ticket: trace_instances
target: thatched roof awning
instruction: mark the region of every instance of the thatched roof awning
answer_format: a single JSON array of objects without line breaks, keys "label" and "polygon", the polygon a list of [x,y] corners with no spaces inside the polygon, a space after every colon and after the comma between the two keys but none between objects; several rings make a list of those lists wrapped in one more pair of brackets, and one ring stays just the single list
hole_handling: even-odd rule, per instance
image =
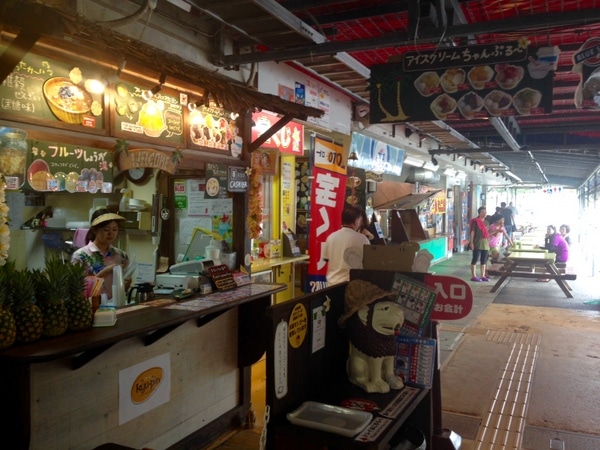
[{"label": "thatched roof awning", "polygon": [[[180,57],[143,43],[92,22],[65,8],[47,6],[34,1],[5,0],[0,15],[0,23],[4,30],[9,30],[17,35],[39,33],[41,41],[58,45],[77,54],[108,62],[117,68],[122,60],[127,61],[127,65],[133,64],[186,83],[206,89],[214,100],[227,110],[238,112],[266,110],[304,120],[310,117],[320,117],[324,114],[322,110],[287,101],[271,94],[262,93],[241,83],[185,60]],[[6,77],[0,75],[0,82]],[[33,35],[33,40],[37,41],[37,36]]]}]

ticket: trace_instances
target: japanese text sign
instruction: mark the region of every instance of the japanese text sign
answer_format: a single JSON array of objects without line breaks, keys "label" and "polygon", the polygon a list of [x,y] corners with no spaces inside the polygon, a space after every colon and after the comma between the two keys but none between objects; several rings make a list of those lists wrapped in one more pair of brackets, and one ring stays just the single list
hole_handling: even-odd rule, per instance
[{"label": "japanese text sign", "polygon": [[385,123],[420,120],[463,120],[480,119],[492,116],[508,116],[545,114],[552,111],[553,66],[544,62],[544,48],[539,48],[536,54],[525,39],[517,42],[464,47],[444,48],[429,51],[407,52],[401,62],[372,66],[370,83],[371,87],[371,106],[369,119],[371,123]]},{"label": "japanese text sign", "polygon": [[464,280],[454,277],[429,274],[425,276],[425,284],[436,289],[437,295],[436,300],[431,313],[431,320],[457,320],[466,317],[471,311],[473,304],[473,294],[471,288]]},{"label": "japanese text sign", "polygon": [[[265,148],[274,148],[283,153],[289,153],[302,156],[304,149],[304,134],[303,125],[290,121],[279,130],[260,147]],[[264,133],[281,119],[277,115],[264,111],[253,113],[252,117],[254,124],[252,128],[252,141],[255,140]]]},{"label": "japanese text sign", "polygon": [[27,172],[27,181],[32,188],[37,191],[59,191],[96,193],[97,192],[108,193],[112,192],[113,169],[113,153],[109,150],[82,146],[40,141],[31,141],[30,148],[29,162]]},{"label": "japanese text sign", "polygon": [[325,279],[327,266],[326,261],[322,259],[322,247],[330,234],[341,227],[341,213],[345,200],[346,179],[344,175],[314,167],[313,172],[314,179],[311,184],[311,196],[312,222],[309,232],[309,252],[311,256],[308,266],[308,274],[309,290],[315,291],[325,287]]},{"label": "japanese text sign", "polygon": [[333,142],[320,139],[315,140],[313,159],[314,157],[314,166],[335,172],[341,174],[346,174],[347,168],[346,166],[347,162],[342,146]]}]

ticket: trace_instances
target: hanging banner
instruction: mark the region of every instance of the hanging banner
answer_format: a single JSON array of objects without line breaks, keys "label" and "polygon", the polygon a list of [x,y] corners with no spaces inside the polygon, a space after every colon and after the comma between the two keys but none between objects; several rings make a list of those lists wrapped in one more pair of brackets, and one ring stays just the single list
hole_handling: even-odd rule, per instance
[{"label": "hanging banner", "polygon": [[[304,139],[303,141],[304,132],[303,125],[290,121],[284,126],[261,146],[263,148],[274,148],[283,153],[289,153],[302,156],[304,149]],[[252,127],[252,140],[253,142],[281,119],[276,114],[265,111],[252,113],[253,126]]]},{"label": "hanging banner", "polygon": [[575,53],[573,57],[573,72],[579,73],[581,78],[575,94],[575,104],[577,108],[600,109],[600,38],[595,37],[587,40]]},{"label": "hanging banner", "polygon": [[387,173],[400,176],[404,159],[405,152],[404,150],[355,132],[353,131],[350,150],[356,152],[358,159],[355,163],[355,166],[378,174]]},{"label": "hanging banner", "polygon": [[[311,225],[309,229],[308,249],[311,257],[308,265],[305,292],[314,292],[327,286],[326,280],[327,264],[322,258],[322,247],[329,235],[341,227],[341,213],[344,206],[346,194],[346,175],[326,170],[315,166],[312,172],[313,176],[311,184]],[[326,141],[316,138],[315,148],[322,146]],[[336,151],[341,152],[341,146],[337,147]]]},{"label": "hanging banner", "polygon": [[409,52],[404,54],[401,62],[374,66],[371,70],[370,123],[386,123],[425,120],[455,120],[485,118],[492,116],[508,116],[546,114],[552,112],[553,65],[547,63],[547,48],[532,49],[528,46],[529,41],[522,39],[518,41],[499,44],[441,48],[431,51]]}]

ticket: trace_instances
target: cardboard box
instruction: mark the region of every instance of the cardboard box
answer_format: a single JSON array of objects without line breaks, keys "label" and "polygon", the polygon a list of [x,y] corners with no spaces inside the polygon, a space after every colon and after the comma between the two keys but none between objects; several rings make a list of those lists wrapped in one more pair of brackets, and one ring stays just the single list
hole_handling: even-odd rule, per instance
[{"label": "cardboard box", "polygon": [[391,224],[390,235],[391,241],[394,243],[402,243],[408,241],[420,241],[428,239],[427,233],[423,228],[415,209],[409,209],[407,210],[394,210],[390,211]]},{"label": "cardboard box", "polygon": [[419,244],[415,242],[406,242],[396,245],[365,245],[363,248],[363,268],[370,270],[400,271],[405,272],[412,272],[415,257],[420,248]]}]

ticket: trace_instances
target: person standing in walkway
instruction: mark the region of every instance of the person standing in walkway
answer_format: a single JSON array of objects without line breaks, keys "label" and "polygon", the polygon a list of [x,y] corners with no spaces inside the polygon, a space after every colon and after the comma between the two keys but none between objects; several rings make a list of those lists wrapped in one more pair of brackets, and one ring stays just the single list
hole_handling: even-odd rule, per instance
[{"label": "person standing in walkway", "polygon": [[[478,282],[482,281],[486,282],[490,280],[487,276],[487,263],[490,246],[489,245],[489,232],[485,220],[487,209],[483,206],[478,209],[478,216],[472,219],[470,223],[470,238],[469,247],[473,252],[471,263],[471,272],[472,276],[471,281]],[[477,277],[476,272],[476,267],[479,260],[481,277]]]},{"label": "person standing in walkway", "polygon": [[363,212],[361,208],[353,205],[346,204],[342,212],[342,227],[328,236],[325,242],[322,254],[322,258],[328,262],[326,278],[328,286],[349,280],[349,275],[350,267],[345,260],[345,254],[346,250],[352,247],[361,247],[369,244],[369,240],[365,235],[360,233],[359,229],[363,224]]},{"label": "person standing in walkway", "polygon": [[507,206],[506,202],[501,202],[501,206],[500,213],[504,219],[504,226],[509,237],[512,239],[513,233],[516,226],[513,211]]},{"label": "person standing in walkway", "polygon": [[495,223],[490,224],[489,231],[489,235],[490,255],[492,263],[498,262],[503,241],[503,238],[505,238],[508,245],[512,247],[513,243],[511,239],[508,235],[504,226],[504,218],[501,216],[495,216]]}]

